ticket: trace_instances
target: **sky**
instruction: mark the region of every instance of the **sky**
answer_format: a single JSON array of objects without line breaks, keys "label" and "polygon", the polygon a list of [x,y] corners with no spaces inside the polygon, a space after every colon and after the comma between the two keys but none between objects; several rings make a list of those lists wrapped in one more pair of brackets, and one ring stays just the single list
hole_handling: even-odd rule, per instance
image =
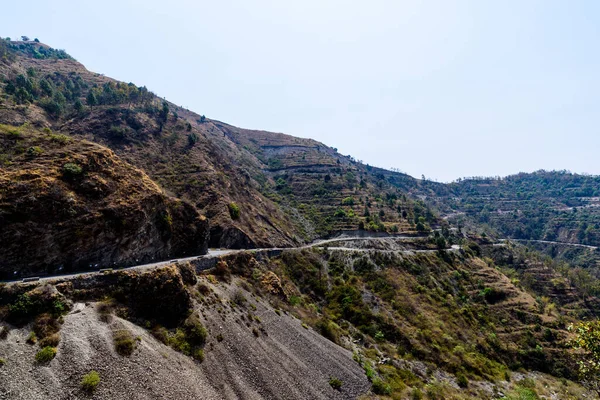
[{"label": "sky", "polygon": [[411,175],[445,182],[468,176],[499,176],[542,169],[600,174],[598,155],[600,145],[600,1],[509,0],[441,0],[437,1],[363,0],[236,0],[204,1],[106,0],[101,2],[28,0],[26,6],[15,1],[4,4],[0,36],[15,38],[25,35],[66,51],[91,70],[127,82],[143,85],[168,100],[211,118],[245,128],[267,130],[316,139],[370,165],[398,169]]}]

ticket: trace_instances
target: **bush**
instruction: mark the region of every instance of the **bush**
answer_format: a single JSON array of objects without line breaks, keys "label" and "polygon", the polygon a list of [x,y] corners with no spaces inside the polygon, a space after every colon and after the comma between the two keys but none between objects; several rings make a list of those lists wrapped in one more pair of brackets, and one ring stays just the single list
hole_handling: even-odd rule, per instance
[{"label": "bush", "polygon": [[386,384],[380,379],[375,379],[372,384],[372,392],[378,395],[389,395],[393,392],[390,386]]},{"label": "bush", "polygon": [[57,347],[60,342],[60,336],[58,333],[54,333],[40,340],[40,347]]},{"label": "bush", "polygon": [[457,373],[456,376],[456,381],[459,387],[464,388],[468,387],[469,383],[469,382],[467,378],[464,374],[460,373]]},{"label": "bush", "polygon": [[338,325],[333,322],[323,318],[317,322],[316,327],[322,336],[337,344],[341,343],[340,342],[340,329]]},{"label": "bush", "polygon": [[42,148],[38,146],[31,146],[33,147],[29,147],[27,151],[27,155],[30,157],[35,157],[40,156],[43,152]]},{"label": "bush", "polygon": [[196,349],[193,354],[193,358],[198,361],[201,362],[203,362],[205,358],[205,355],[203,349]]},{"label": "bush", "polygon": [[236,290],[233,295],[232,300],[236,305],[241,306],[247,301],[241,290]]},{"label": "bush", "polygon": [[57,350],[53,347],[48,346],[46,347],[45,347],[36,354],[35,358],[37,362],[41,363],[45,363],[49,362],[55,357]]},{"label": "bush", "polygon": [[113,332],[113,342],[117,353],[123,356],[129,356],[134,352],[136,345],[136,341],[131,333],[127,329],[124,329]]},{"label": "bush", "polygon": [[5,359],[1,358],[0,359],[0,366],[2,366],[6,364],[6,363]]},{"label": "bush", "polygon": [[421,400],[423,399],[423,395],[420,389],[418,388],[414,388],[411,393],[411,399],[414,400]]},{"label": "bush", "polygon": [[197,314],[194,313],[188,317],[184,323],[184,327],[186,334],[187,340],[194,346],[201,346],[205,344],[207,336],[207,331],[201,322]]},{"label": "bush", "polygon": [[64,164],[62,169],[63,171],[63,175],[68,178],[75,178],[81,175],[83,171],[81,167],[81,166],[78,165],[74,163],[67,163],[65,164]]},{"label": "bush", "polygon": [[342,381],[339,379],[334,377],[330,377],[329,382],[330,386],[334,389],[336,390],[340,390],[342,385]]},{"label": "bush", "polygon": [[353,206],[354,204],[354,199],[351,197],[347,197],[342,200],[342,205],[349,206]]},{"label": "bush", "polygon": [[36,335],[35,332],[30,332],[26,341],[26,343],[32,345],[37,343],[37,339],[38,340]]},{"label": "bush", "polygon": [[97,371],[94,370],[89,373],[83,376],[81,383],[81,386],[83,390],[90,393],[94,391],[97,387],[101,380],[99,375]]},{"label": "bush", "polygon": [[236,220],[240,218],[240,209],[238,205],[234,202],[232,202],[228,204],[228,208],[230,215],[233,220]]},{"label": "bush", "polygon": [[57,319],[47,312],[36,317],[34,325],[33,330],[37,336],[41,339],[48,337],[59,332],[61,327]]},{"label": "bush", "polygon": [[72,140],[71,139],[69,136],[62,134],[52,134],[51,132],[50,136],[50,140],[53,142],[55,142],[63,145],[68,143]]},{"label": "bush", "polygon": [[[199,138],[199,137],[194,131],[187,136],[188,142],[189,147],[192,147],[198,142]],[[189,125],[189,130],[191,130],[191,125]]]},{"label": "bush", "polygon": [[98,304],[98,305],[96,309],[99,316],[100,321],[107,323],[111,321],[112,317],[113,304],[109,301],[103,301]]},{"label": "bush", "polygon": [[228,265],[225,261],[221,260],[216,264],[215,269],[215,275],[222,281],[229,282],[231,279],[231,272]]}]

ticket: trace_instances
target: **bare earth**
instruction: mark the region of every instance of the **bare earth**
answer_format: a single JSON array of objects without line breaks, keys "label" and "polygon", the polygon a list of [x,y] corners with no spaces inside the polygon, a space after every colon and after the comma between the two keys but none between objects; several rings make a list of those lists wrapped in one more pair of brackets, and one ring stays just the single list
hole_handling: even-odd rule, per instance
[{"label": "bare earth", "polygon": [[[94,304],[77,303],[72,312],[66,316],[61,332],[61,340],[56,358],[47,365],[36,365],[35,354],[40,347],[24,343],[32,327],[11,330],[7,339],[0,342],[0,357],[7,361],[0,369],[0,399],[140,399],[351,399],[367,392],[370,386],[361,367],[352,358],[352,354],[311,330],[303,328],[299,320],[283,313],[279,315],[263,300],[256,298],[236,285],[219,284],[211,286],[220,300],[211,305],[200,305],[199,310],[209,333],[208,343],[205,349],[206,359],[200,364],[159,342],[143,328],[116,317],[109,323],[100,322]],[[131,357],[120,356],[114,351],[111,329],[125,326],[142,339]],[[85,394],[80,387],[82,376],[92,370],[99,371],[101,382],[93,395]],[[232,293],[241,289],[248,301],[245,307],[230,307],[229,302]],[[343,383],[340,391],[333,390],[328,382],[330,377],[341,379]],[[249,323],[246,315],[250,312],[261,320]],[[255,327],[260,334],[257,338],[253,332]],[[216,339],[220,333],[223,338],[222,342]]]}]

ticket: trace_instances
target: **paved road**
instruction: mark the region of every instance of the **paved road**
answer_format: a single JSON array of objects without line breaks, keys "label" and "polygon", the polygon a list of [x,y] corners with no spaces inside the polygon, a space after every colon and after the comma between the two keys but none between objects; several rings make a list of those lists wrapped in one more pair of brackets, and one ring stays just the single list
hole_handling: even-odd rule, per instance
[{"label": "paved road", "polygon": [[553,241],[540,240],[520,239],[500,239],[501,242],[511,241],[520,242],[532,242],[548,244],[566,245],[569,246],[585,248],[592,249],[598,249],[598,247],[596,246],[585,245],[576,243],[561,242]]},{"label": "paved road", "polygon": [[[364,248],[359,248],[337,247],[328,247],[329,250],[345,251],[358,252],[365,252],[374,251],[386,253],[404,254],[408,255],[422,253],[428,254],[435,253],[439,251],[438,249],[432,249],[410,250],[384,250]],[[450,252],[457,252],[462,248],[458,245],[452,245],[451,248],[445,249],[445,251]]]},{"label": "paved road", "polygon": [[[329,247],[328,245],[332,243],[365,240],[379,240],[394,239],[405,240],[414,239],[416,237],[395,235],[387,237],[340,237],[331,239],[321,240],[300,247],[284,248],[241,249],[209,249],[208,254],[204,255],[180,258],[122,268],[117,270],[145,270],[168,265],[177,261],[182,262],[190,261],[201,258],[212,258],[235,253],[244,252],[275,250],[282,250],[305,249],[316,247],[323,247],[327,245],[329,249],[353,251],[367,251],[373,249],[363,249],[339,247]],[[56,280],[70,279],[79,276],[97,274],[103,270],[95,270],[93,271],[84,271],[70,274],[46,276],[35,280],[37,282],[42,281],[44,282]],[[390,252],[416,253],[421,252],[433,252],[437,250],[390,250]],[[22,278],[17,280],[7,281],[1,282],[8,284],[23,282]],[[454,245],[449,251],[455,251],[461,247]]]}]

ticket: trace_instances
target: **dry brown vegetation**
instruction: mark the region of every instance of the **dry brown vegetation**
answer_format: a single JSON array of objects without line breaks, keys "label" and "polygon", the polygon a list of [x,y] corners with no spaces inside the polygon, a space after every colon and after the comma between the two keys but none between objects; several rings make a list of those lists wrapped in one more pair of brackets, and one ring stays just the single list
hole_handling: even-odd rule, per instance
[{"label": "dry brown vegetation", "polygon": [[0,251],[0,273],[4,277],[14,277],[14,271],[20,274],[53,273],[90,267],[124,265],[184,254],[201,254],[207,247],[208,223],[191,205],[164,195],[159,187],[142,172],[125,163],[111,151],[99,145],[47,131],[40,131],[29,126],[15,127],[0,125],[0,150],[3,166],[0,172],[0,223],[3,227],[0,238],[3,245]]}]

